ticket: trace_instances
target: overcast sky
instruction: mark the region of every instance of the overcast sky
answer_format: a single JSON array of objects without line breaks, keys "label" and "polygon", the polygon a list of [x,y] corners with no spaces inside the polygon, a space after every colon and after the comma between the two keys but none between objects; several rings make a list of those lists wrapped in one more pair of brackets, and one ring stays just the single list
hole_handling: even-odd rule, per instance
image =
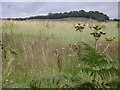
[{"label": "overcast sky", "polygon": [[0,17],[27,17],[37,15],[45,15],[49,13],[50,12],[63,12],[67,11],[82,10],[80,9],[87,11],[98,11],[102,12],[106,14],[111,18],[118,18],[118,3],[116,2],[58,2],[60,3],[56,2],[2,2],[2,7],[1,6],[0,4],[0,8],[2,8],[2,13],[1,15],[0,13]]}]

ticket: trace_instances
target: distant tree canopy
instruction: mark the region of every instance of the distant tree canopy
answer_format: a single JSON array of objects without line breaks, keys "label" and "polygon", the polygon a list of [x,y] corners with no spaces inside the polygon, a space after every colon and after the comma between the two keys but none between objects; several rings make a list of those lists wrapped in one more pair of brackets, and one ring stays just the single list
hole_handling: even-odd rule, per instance
[{"label": "distant tree canopy", "polygon": [[73,11],[61,13],[49,13],[48,15],[44,16],[34,16],[27,18],[14,18],[14,20],[20,20],[33,19],[59,19],[63,18],[76,17],[82,17],[94,19],[100,21],[110,20],[109,19],[109,17],[105,14],[98,11],[91,11],[87,12],[83,10],[78,10],[80,11]]},{"label": "distant tree canopy", "polygon": [[113,19],[113,21],[119,21],[120,23],[120,19]]}]

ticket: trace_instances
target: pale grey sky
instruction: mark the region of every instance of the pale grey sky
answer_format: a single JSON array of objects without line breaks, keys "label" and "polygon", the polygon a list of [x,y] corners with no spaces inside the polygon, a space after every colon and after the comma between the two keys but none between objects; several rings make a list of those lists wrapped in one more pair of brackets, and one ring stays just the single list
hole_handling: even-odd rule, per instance
[{"label": "pale grey sky", "polygon": [[0,4],[0,8],[2,8],[2,12],[2,13],[0,17],[27,17],[37,15],[44,15],[49,13],[50,12],[63,12],[67,11],[80,10],[82,9],[86,11],[98,11],[102,12],[106,14],[111,18],[118,18],[118,3],[116,2],[2,2],[2,7],[1,6]]}]

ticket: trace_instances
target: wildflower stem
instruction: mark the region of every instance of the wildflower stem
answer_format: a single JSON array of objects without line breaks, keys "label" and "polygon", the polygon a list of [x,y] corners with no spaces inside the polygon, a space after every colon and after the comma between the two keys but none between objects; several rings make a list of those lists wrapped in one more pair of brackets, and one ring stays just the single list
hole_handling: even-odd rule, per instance
[{"label": "wildflower stem", "polygon": [[95,48],[97,51],[97,41],[95,36]]},{"label": "wildflower stem", "polygon": [[111,61],[112,59],[107,53],[106,55]]},{"label": "wildflower stem", "polygon": [[81,34],[82,38],[83,43],[85,41],[84,38],[83,34]]},{"label": "wildflower stem", "polygon": [[110,45],[109,43],[105,49],[104,49],[103,53],[105,53],[110,46]]}]

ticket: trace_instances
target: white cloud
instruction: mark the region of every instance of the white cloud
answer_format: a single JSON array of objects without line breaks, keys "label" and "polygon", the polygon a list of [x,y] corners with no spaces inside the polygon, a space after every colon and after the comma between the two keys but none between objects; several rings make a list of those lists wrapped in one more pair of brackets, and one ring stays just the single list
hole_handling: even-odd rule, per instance
[{"label": "white cloud", "polygon": [[3,2],[119,2],[119,0],[0,0]]},{"label": "white cloud", "polygon": [[5,17],[24,17],[29,16],[42,14],[46,14],[50,12],[62,12],[74,10],[81,10],[81,9],[89,11],[98,11],[102,12],[106,14],[112,18],[117,18],[118,12],[117,2],[90,2],[3,2],[2,5],[2,16]]}]

